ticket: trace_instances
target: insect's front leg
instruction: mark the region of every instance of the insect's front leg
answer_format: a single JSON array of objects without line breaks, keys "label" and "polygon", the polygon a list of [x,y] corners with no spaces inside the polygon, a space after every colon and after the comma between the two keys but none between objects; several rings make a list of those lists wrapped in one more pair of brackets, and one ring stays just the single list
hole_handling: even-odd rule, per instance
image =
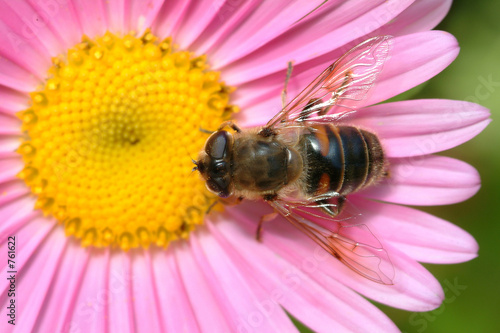
[{"label": "insect's front leg", "polygon": [[255,236],[257,241],[260,242],[262,241],[262,236],[263,224],[264,222],[268,222],[274,220],[278,215],[278,213],[277,212],[273,212],[268,214],[263,215],[259,221],[259,223],[256,230],[256,234]]},{"label": "insect's front leg", "polygon": [[226,126],[231,128],[236,132],[241,132],[241,130],[236,124],[231,121],[225,121],[220,125],[216,131],[213,131],[205,129],[200,126],[199,129],[202,133],[211,134],[212,134],[221,130]]},{"label": "insect's front leg", "polygon": [[[255,236],[257,241],[261,242],[262,237],[263,223],[266,222],[270,221],[276,218],[278,214],[275,210],[274,212],[267,214],[263,215],[259,221],[259,223],[256,230],[256,236]],[[264,201],[273,201],[277,199],[278,197],[276,193],[272,194],[268,194],[263,196]]]},{"label": "insect's front leg", "polygon": [[221,198],[219,197],[212,202],[207,209],[205,213],[207,216],[216,204],[220,203],[226,206],[231,206],[239,204],[245,198],[241,197],[231,196],[227,198]]},{"label": "insect's front leg", "polygon": [[236,132],[240,133],[241,131],[241,130],[233,121],[229,120],[222,123],[219,127],[217,131],[223,130],[222,129],[227,126],[231,128]]}]

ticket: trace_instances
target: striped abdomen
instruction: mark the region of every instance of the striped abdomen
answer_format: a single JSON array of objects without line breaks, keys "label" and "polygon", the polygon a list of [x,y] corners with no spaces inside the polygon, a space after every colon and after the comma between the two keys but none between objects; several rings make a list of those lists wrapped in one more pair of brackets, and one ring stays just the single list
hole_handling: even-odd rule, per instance
[{"label": "striped abdomen", "polygon": [[307,194],[312,196],[334,191],[343,196],[368,186],[383,177],[385,173],[384,166],[384,154],[378,138],[370,132],[350,126],[336,126],[329,124],[312,126],[313,132],[302,137],[300,145],[303,158],[307,163]]}]

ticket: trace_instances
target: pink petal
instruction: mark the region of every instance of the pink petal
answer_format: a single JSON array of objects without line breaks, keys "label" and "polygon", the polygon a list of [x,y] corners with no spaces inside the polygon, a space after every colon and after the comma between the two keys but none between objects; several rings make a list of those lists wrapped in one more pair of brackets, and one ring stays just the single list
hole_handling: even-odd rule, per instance
[{"label": "pink petal", "polygon": [[19,119],[12,116],[8,116],[3,114],[0,114],[0,135],[16,135],[20,134],[21,130],[21,122]]},{"label": "pink petal", "polygon": [[380,28],[377,32],[378,35],[391,35],[400,36],[422,31],[432,30],[437,24],[441,22],[448,12],[451,6],[452,1],[450,0],[439,1],[431,0],[420,0],[415,2],[392,20]]},{"label": "pink petal", "polygon": [[32,221],[37,216],[41,213],[33,210],[35,200],[36,199],[27,195],[28,190],[25,187],[24,191],[19,191],[3,194],[0,197],[0,219],[2,220],[2,224],[0,224],[0,243],[5,242],[7,237],[15,234],[28,223]]},{"label": "pink petal", "polygon": [[260,332],[294,331],[295,327],[283,310],[277,304],[271,305],[275,307],[263,315],[259,313],[260,308],[256,304],[269,295],[256,282],[250,275],[244,273],[244,266],[238,261],[232,260],[229,254],[233,249],[217,242],[212,235],[205,230],[201,230],[190,237],[191,248],[199,266],[210,285],[221,308],[223,308],[230,323],[233,331],[249,329],[257,324]]},{"label": "pink petal", "polygon": [[134,332],[136,323],[138,319],[135,317],[134,306],[135,301],[133,291],[133,282],[136,277],[132,269],[130,253],[125,253],[119,250],[113,250],[109,256],[109,261],[101,263],[106,271],[104,290],[101,293],[101,302],[99,311],[106,315],[108,326],[113,328],[120,332]]},{"label": "pink petal", "polygon": [[0,112],[13,116],[17,112],[26,109],[29,105],[30,97],[26,94],[21,93],[18,91],[10,89],[6,87],[0,86],[0,99],[2,102],[0,106]]},{"label": "pink petal", "polygon": [[403,157],[430,154],[457,146],[469,140],[482,131],[490,121],[488,109],[474,103],[459,101],[430,99],[426,100],[414,100],[383,104],[364,108],[348,116],[344,121],[356,125],[372,130],[382,138],[386,154],[391,157]]},{"label": "pink petal", "polygon": [[193,254],[186,244],[182,243],[175,247],[174,252],[179,270],[181,274],[185,289],[189,298],[193,310],[197,321],[201,331],[225,332],[230,331],[230,318],[225,311],[217,301],[217,295],[215,295],[209,282],[204,276],[202,271],[196,262]]},{"label": "pink petal", "polygon": [[[27,1],[2,1],[0,4],[0,20],[11,28],[14,33],[23,41],[33,46],[37,50],[39,54],[43,56],[48,60],[53,56],[55,56],[64,51],[63,43],[56,28],[52,26],[51,17],[45,11],[39,12],[36,10],[36,6],[31,6]],[[11,48],[13,45],[9,43]]]},{"label": "pink petal", "polygon": [[[108,24],[107,29],[112,32],[118,34],[124,35],[130,32],[131,28],[129,24],[130,2],[125,0],[110,0],[108,1],[103,1],[104,6],[107,12],[107,20]],[[99,22],[101,26],[103,22]]]},{"label": "pink petal", "polygon": [[[29,1],[35,11],[44,19],[46,24],[61,43],[64,48],[72,47],[81,41],[82,32],[79,20],[76,12],[73,6],[75,1]],[[87,1],[87,7],[93,8],[95,0],[91,2]]]},{"label": "pink petal", "polygon": [[16,22],[11,22],[12,26],[8,25],[6,20],[4,22],[4,15],[9,16],[8,9],[4,8],[4,4],[0,2],[0,55],[18,66],[23,70],[34,74],[37,80],[42,81],[45,76],[47,70],[50,66],[50,62],[45,50],[40,50],[38,45],[32,45],[37,44],[23,35],[30,36],[31,32],[25,32],[16,30],[21,28],[20,20],[11,17]]},{"label": "pink petal", "polygon": [[[27,197],[29,196],[30,190],[22,180],[18,179],[11,179],[0,184],[0,219],[4,220],[10,217],[10,212],[3,215],[2,210],[4,205],[8,204],[18,199],[18,198],[26,196]],[[28,211],[33,210],[31,206],[28,210]]]},{"label": "pink petal", "polygon": [[82,249],[78,241],[70,238],[60,263],[57,269],[57,273],[51,285],[51,290],[48,294],[40,313],[39,318],[36,324],[36,328],[41,332],[58,332],[71,331],[73,323],[70,320],[71,316],[75,310],[76,301],[91,253],[91,249]]},{"label": "pink petal", "polygon": [[[51,292],[51,286],[57,274],[60,262],[66,247],[67,239],[62,232],[58,232],[54,229],[48,236],[46,240],[37,248],[36,254],[29,261],[23,262],[19,260],[22,258],[17,258],[18,267],[23,264],[22,273],[17,272],[16,291],[24,290],[25,291],[16,293],[16,301],[20,304],[30,304],[30,306],[19,306],[17,314],[19,317],[25,319],[16,321],[16,329],[22,332],[30,332],[34,330],[36,326],[37,320],[42,312],[45,300]],[[19,238],[19,243],[22,242]]]},{"label": "pink petal", "polygon": [[212,21],[204,30],[200,35],[191,48],[199,54],[213,54],[212,50],[219,45],[231,35],[237,28],[256,8],[262,2],[258,0],[251,0],[235,2],[226,1],[217,9],[217,18],[212,20]]},{"label": "pink petal", "polygon": [[[107,332],[107,322],[109,319],[108,306],[112,309],[123,304],[123,300],[119,299],[112,288],[112,284],[108,280],[111,272],[122,273],[121,267],[117,268],[110,266],[110,249],[93,249],[90,258],[84,271],[84,276],[78,279],[82,279],[78,291],[73,311],[69,320],[69,326],[73,331],[90,332]],[[121,322],[127,323],[127,312],[121,312]],[[126,332],[119,326],[116,329],[121,332]],[[82,266],[86,262],[81,262]],[[82,268],[77,266],[78,270]]]},{"label": "pink petal", "polygon": [[[55,223],[48,222],[43,218],[35,218],[29,223],[23,224],[21,229],[16,230],[16,242],[22,239],[26,240],[16,245],[16,253],[17,265],[16,269],[18,274],[23,274],[24,269],[31,259],[37,256],[37,251],[42,245],[47,236],[54,228]],[[0,304],[3,304],[4,300],[6,299],[9,282],[8,280],[0,280]],[[4,248],[7,246],[8,238],[13,234],[0,234],[0,240],[1,244]],[[12,270],[7,265],[7,260],[0,264],[2,268],[1,272],[5,277],[8,271]]]},{"label": "pink petal", "polygon": [[[0,155],[3,160],[8,160],[8,161],[16,159],[20,161],[20,166],[22,162],[21,157],[16,151],[19,146],[21,142],[21,138],[18,136],[0,136]],[[21,166],[21,169],[17,168],[17,172],[14,169],[13,174],[9,173],[4,174],[4,176],[0,176],[0,182],[4,182],[4,181],[13,179],[16,173],[23,168]]]},{"label": "pink petal", "polygon": [[190,1],[167,1],[163,3],[163,4],[153,24],[153,30],[160,36],[166,37],[173,36],[178,29],[185,16],[188,10],[191,3]]},{"label": "pink petal", "polygon": [[89,1],[83,0],[72,0],[71,2],[74,12],[77,17],[77,19],[74,24],[74,30],[81,30],[80,38],[84,34],[92,38],[98,36],[102,36],[108,28],[108,19],[107,15],[106,2],[102,0]]},{"label": "pink petal", "polygon": [[[298,266],[291,264],[269,249],[256,241],[253,234],[249,234],[239,226],[239,222],[229,220],[219,221],[215,224],[208,224],[214,236],[220,243],[227,243],[228,248],[226,253],[233,257],[233,261],[240,263],[245,274],[254,278],[268,293],[266,297],[260,299],[256,306],[255,314],[271,315],[279,308],[277,303],[281,304],[293,315],[315,331],[381,331],[388,332],[397,330],[393,323],[378,309],[348,288],[340,283],[336,283],[331,289],[326,289],[320,284],[311,279],[309,275],[315,274],[317,256],[307,258]],[[343,309],[334,316],[330,316],[332,309]]]},{"label": "pink petal", "polygon": [[150,1],[136,0],[131,0],[130,9],[130,13],[131,17],[130,22],[131,29],[136,30],[139,35],[143,33],[146,28],[150,28],[154,22],[157,17],[159,11],[164,2],[163,0],[154,0]]},{"label": "pink petal", "polygon": [[39,79],[24,67],[13,61],[6,57],[2,57],[0,60],[0,84],[5,87],[19,91],[27,92],[32,91],[37,87],[40,83]]},{"label": "pink petal", "polygon": [[[378,28],[387,22],[410,5],[412,1],[400,1],[392,3],[384,1],[372,1],[368,3],[358,2],[344,2],[339,5],[330,4],[334,9],[327,13],[327,8],[323,9],[323,14],[311,21],[290,28],[285,22],[289,24],[307,13],[306,9],[302,12],[297,11],[296,7],[290,8],[291,14],[283,11],[282,15],[286,15],[286,20],[283,20],[283,35],[279,36],[282,31],[272,26],[273,30],[277,37],[271,41],[265,39],[260,41],[262,34],[252,32],[253,36],[243,44],[234,45],[230,42],[224,45],[231,46],[231,54],[222,46],[220,56],[217,51],[214,56],[216,68],[223,67],[224,71],[224,78],[230,85],[239,85],[277,72],[286,69],[288,61],[293,61],[296,66],[307,61],[336,50]],[[247,54],[257,47],[261,47],[237,63],[226,65]],[[348,48],[340,52],[344,53]],[[228,57],[227,53],[233,55]]]},{"label": "pink petal", "polygon": [[152,250],[152,264],[154,272],[155,283],[158,289],[159,301],[161,308],[161,313],[164,319],[167,332],[199,332],[200,330],[196,320],[192,320],[195,316],[188,298],[185,287],[176,264],[174,255],[170,251],[156,250]]},{"label": "pink petal", "polygon": [[383,235],[386,241],[399,250],[417,261],[431,263],[457,263],[467,261],[477,256],[478,246],[474,238],[466,232],[453,224],[427,213],[407,207],[386,204],[353,198],[352,203],[362,214],[358,223],[366,223],[375,234]]},{"label": "pink petal", "polygon": [[[441,287],[435,278],[422,266],[385,242],[381,235],[377,235],[380,241],[388,252],[395,270],[394,285],[384,285],[373,282],[353,272],[339,261],[329,255],[316,245],[306,236],[281,217],[265,225],[262,239],[264,244],[293,265],[302,268],[310,277],[328,290],[335,290],[337,286],[337,281],[374,300],[391,306],[413,311],[429,311],[440,305],[443,298],[443,293]],[[271,211],[259,203],[258,210],[255,204],[241,204],[236,208],[227,211],[238,221],[252,237],[255,233],[256,225],[262,214]],[[307,267],[312,257],[316,260],[312,269]]]},{"label": "pink petal", "polygon": [[394,43],[394,47],[391,53],[391,57],[387,60],[375,86],[369,97],[363,103],[363,105],[370,105],[378,103],[397,95],[418,85],[428,80],[440,72],[450,64],[458,55],[459,49],[456,39],[451,34],[441,31],[427,31],[395,38]]},{"label": "pink petal", "polygon": [[[216,16],[220,8],[224,3],[223,1],[218,2],[208,1],[204,1],[202,2],[195,2],[196,6],[193,6],[193,1],[186,14],[186,15],[183,19],[178,31],[176,32],[175,37],[176,42],[184,49],[191,49],[190,46],[208,26],[212,20],[216,20],[219,24],[223,22]],[[195,49],[190,51],[196,51]]]},{"label": "pink petal", "polygon": [[[217,49],[212,51],[211,57],[216,69],[223,67],[245,56],[271,41],[290,29],[294,22],[300,19],[319,5],[323,1],[281,1],[264,2],[237,27],[226,40],[221,41]],[[235,80],[229,73],[228,77],[231,84],[241,83],[241,80]],[[294,46],[288,46],[287,51],[293,50]],[[338,4],[333,3],[325,5],[331,7]],[[356,17],[358,12],[349,15]],[[323,31],[328,31],[328,27],[325,26]],[[286,67],[286,60],[282,65]],[[309,28],[309,32],[315,29]],[[328,9],[324,6],[323,11]],[[309,36],[315,36],[310,33]],[[279,43],[274,45],[278,47]]]},{"label": "pink petal", "polygon": [[159,306],[158,299],[159,295],[155,284],[149,251],[141,249],[131,250],[133,278],[132,280],[133,292],[133,300],[134,314],[139,319],[135,321],[136,325],[137,332],[160,332],[164,331],[162,319],[163,315]]},{"label": "pink petal", "polygon": [[472,197],[480,188],[480,180],[477,171],[467,163],[448,157],[432,156],[421,156],[399,159],[389,159],[390,178],[358,194],[364,197],[388,202],[411,205],[442,205],[460,202]]},{"label": "pink petal", "polygon": [[24,165],[23,160],[18,156],[13,157],[1,159],[0,168],[0,183],[16,179],[16,175],[23,169]]}]

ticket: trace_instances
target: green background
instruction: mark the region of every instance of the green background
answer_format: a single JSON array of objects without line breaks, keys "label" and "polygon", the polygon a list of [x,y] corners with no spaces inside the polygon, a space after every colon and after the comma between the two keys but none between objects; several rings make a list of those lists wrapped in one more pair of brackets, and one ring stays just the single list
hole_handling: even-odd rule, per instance
[{"label": "green background", "polygon": [[[448,265],[425,265],[441,283],[445,291],[446,298],[441,307],[433,311],[425,313],[413,313],[384,306],[379,306],[396,324],[404,332],[412,333],[473,332],[500,332],[500,120],[500,48],[500,1],[479,1],[461,0],[454,1],[448,15],[436,29],[450,32],[456,37],[461,48],[458,58],[444,71],[426,83],[396,98],[402,99],[438,98],[464,100],[476,102],[490,109],[493,122],[480,134],[472,140],[454,149],[441,153],[468,162],[478,170],[482,179],[482,186],[478,194],[467,201],[453,205],[425,208],[424,210],[454,223],[473,235],[480,245],[479,257],[467,263]],[[487,87],[482,83],[489,80],[498,84]],[[456,284],[461,287],[457,290],[453,290],[447,286]],[[306,328],[301,327],[302,332],[308,332]]]}]

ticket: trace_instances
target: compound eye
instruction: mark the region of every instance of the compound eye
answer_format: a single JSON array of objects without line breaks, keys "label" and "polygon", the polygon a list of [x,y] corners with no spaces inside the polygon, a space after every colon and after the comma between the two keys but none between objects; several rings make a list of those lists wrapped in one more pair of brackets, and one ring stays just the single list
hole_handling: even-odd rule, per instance
[{"label": "compound eye", "polygon": [[227,155],[228,146],[231,139],[231,135],[226,131],[218,131],[210,136],[207,141],[205,150],[208,155],[213,158],[217,159],[221,159]]}]

